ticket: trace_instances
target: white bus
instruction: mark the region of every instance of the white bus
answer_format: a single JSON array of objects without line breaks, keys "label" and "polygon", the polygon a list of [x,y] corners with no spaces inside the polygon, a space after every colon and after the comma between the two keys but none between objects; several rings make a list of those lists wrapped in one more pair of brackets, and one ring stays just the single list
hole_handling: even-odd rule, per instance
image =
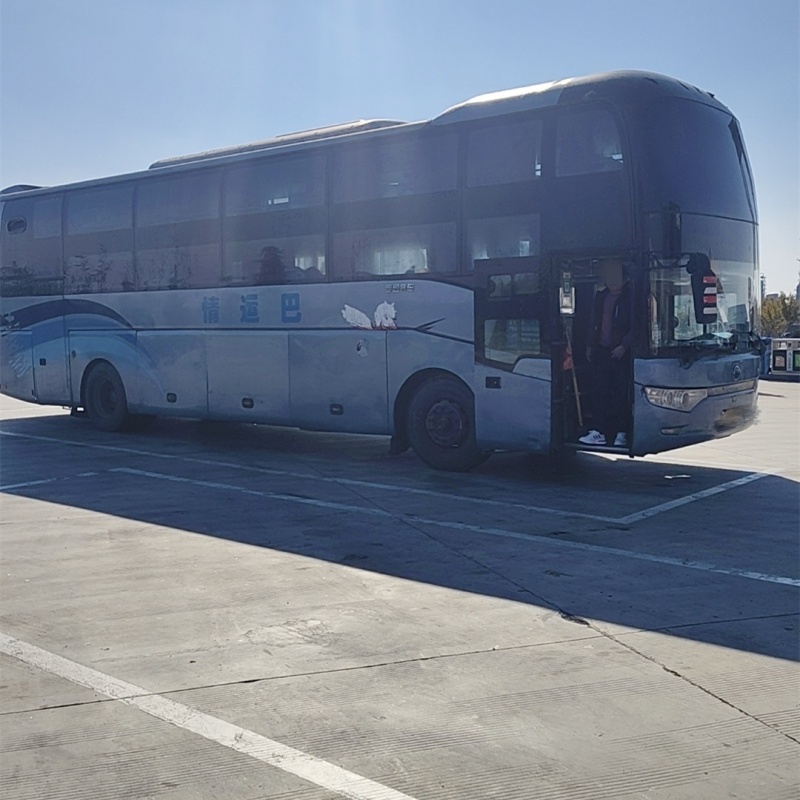
[{"label": "white bus", "polygon": [[496,449],[552,453],[563,448],[596,449],[579,441],[593,420],[587,348],[599,261],[613,257],[624,265],[631,326],[626,401],[629,418],[624,444],[599,448],[639,456],[726,435],[750,425],[755,413],[760,356],[757,337],[757,223],[751,174],[737,120],[712,95],[666,76],[631,72],[570,79],[476,97],[423,122],[370,121],[281,136],[254,144],[159,161],[143,172],[57,187],[16,186],[2,191],[0,392],[32,402],[70,407],[103,431],[140,427],[159,414],[391,436],[395,452],[410,447],[434,469],[468,470]]}]

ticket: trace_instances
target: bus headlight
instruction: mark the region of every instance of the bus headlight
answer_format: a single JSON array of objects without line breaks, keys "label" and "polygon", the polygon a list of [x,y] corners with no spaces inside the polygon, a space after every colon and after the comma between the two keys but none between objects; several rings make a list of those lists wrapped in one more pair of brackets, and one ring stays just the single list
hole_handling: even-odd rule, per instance
[{"label": "bus headlight", "polygon": [[707,389],[672,389],[652,387],[644,387],[646,399],[653,405],[664,408],[685,412],[689,412],[708,396]]}]

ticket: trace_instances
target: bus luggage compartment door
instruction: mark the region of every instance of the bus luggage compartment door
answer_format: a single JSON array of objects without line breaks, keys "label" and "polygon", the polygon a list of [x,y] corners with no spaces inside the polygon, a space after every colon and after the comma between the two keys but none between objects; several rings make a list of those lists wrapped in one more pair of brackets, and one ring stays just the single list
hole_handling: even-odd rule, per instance
[{"label": "bus luggage compartment door", "polygon": [[331,331],[311,331],[291,333],[289,340],[291,423],[307,429],[363,433],[386,434],[390,431],[387,382],[386,331],[348,330],[340,333]]},{"label": "bus luggage compartment door", "polygon": [[136,332],[136,345],[138,390],[133,396],[141,406],[137,411],[203,418],[207,416],[208,408],[205,336],[197,332],[181,332],[154,330]]},{"label": "bus luggage compartment door", "polygon": [[68,405],[70,401],[70,393],[68,379],[68,367],[66,355],[66,340],[63,334],[63,324],[59,336],[53,339],[34,343],[32,349],[35,390],[38,402],[44,404],[57,404]]},{"label": "bus luggage compartment door", "polygon": [[273,424],[290,424],[288,346],[288,333],[279,331],[221,331],[208,334],[207,344],[209,416],[224,419],[241,419]]}]

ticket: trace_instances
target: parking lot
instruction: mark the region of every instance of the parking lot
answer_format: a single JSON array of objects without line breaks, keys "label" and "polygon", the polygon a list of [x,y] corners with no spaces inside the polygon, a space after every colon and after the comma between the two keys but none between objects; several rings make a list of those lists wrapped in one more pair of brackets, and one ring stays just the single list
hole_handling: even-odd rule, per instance
[{"label": "parking lot", "polygon": [[159,420],[147,434],[100,434],[66,412],[2,399],[0,427],[2,598],[0,621],[2,792],[6,798],[136,798],[248,800],[443,800],[447,798],[570,799],[797,798],[800,778],[799,574],[800,385],[761,382],[760,423],[736,437],[640,460],[588,455],[558,461],[500,453],[466,476],[429,471],[410,453],[391,457],[387,439],[180,420]]}]

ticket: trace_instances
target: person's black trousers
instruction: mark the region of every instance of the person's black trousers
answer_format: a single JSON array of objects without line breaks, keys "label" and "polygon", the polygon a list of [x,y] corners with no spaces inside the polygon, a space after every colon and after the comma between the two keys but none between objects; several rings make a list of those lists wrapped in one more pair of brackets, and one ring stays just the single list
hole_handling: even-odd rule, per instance
[{"label": "person's black trousers", "polygon": [[614,359],[609,348],[600,346],[593,348],[591,361],[593,382],[591,407],[593,422],[592,427],[604,434],[608,443],[612,444],[615,437],[619,432],[629,433],[630,426],[629,389],[631,374],[631,361],[628,354],[619,359]]}]

